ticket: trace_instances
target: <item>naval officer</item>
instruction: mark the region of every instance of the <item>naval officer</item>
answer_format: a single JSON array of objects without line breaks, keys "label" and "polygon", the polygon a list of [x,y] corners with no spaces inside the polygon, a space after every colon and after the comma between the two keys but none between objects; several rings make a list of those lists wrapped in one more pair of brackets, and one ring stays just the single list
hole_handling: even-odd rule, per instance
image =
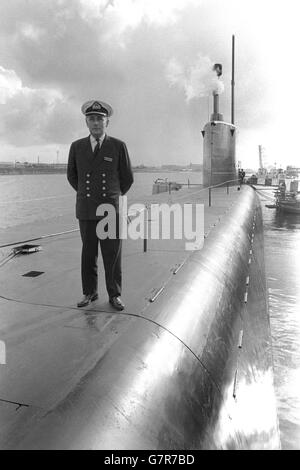
[{"label": "naval officer", "polygon": [[99,240],[96,231],[97,224],[101,218],[96,215],[97,208],[102,204],[111,204],[116,211],[116,221],[118,221],[119,195],[125,195],[133,183],[133,176],[129,157],[125,143],[120,140],[106,134],[109,119],[113,112],[111,106],[99,100],[92,100],[83,104],[81,110],[85,117],[86,123],[90,133],[88,137],[80,139],[72,143],[70,148],[67,173],[68,181],[77,193],[76,204],[76,216],[79,220],[80,233],[82,241],[81,270],[83,297],[78,303],[77,307],[83,307],[98,298],[98,274],[97,265],[99,241],[104,265],[106,285],[110,303],[116,310],[124,310],[124,305],[120,297],[121,293],[121,241],[117,229],[117,236]]}]

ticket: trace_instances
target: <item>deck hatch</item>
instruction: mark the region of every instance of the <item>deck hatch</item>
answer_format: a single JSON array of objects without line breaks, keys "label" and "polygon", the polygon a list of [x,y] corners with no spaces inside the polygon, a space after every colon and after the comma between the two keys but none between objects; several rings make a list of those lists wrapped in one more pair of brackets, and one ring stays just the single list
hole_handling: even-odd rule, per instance
[{"label": "deck hatch", "polygon": [[37,271],[30,271],[22,275],[24,277],[35,277],[39,276],[45,272]]}]

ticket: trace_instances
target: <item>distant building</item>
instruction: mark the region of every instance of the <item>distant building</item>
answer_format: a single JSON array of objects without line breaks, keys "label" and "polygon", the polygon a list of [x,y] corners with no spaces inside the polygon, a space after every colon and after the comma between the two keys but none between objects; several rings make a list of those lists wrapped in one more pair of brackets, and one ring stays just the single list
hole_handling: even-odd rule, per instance
[{"label": "distant building", "polygon": [[13,162],[0,162],[0,174],[37,174],[58,173],[65,173],[67,170],[67,163],[40,163],[22,162],[17,161]]},{"label": "distant building", "polygon": [[10,161],[8,162],[4,162],[0,161],[0,167],[5,168],[10,168],[15,166],[15,163]]},{"label": "distant building", "polygon": [[286,167],[286,175],[292,177],[298,177],[298,176],[300,173],[300,168],[298,167],[292,166],[290,165]]}]

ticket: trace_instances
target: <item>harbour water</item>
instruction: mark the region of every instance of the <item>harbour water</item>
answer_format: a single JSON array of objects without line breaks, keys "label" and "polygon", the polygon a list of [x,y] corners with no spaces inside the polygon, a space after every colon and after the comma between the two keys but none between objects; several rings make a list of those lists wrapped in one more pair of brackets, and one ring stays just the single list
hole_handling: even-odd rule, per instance
[{"label": "harbour water", "polygon": [[265,254],[267,281],[269,296],[269,308],[272,336],[275,377],[274,375],[278,410],[280,432],[282,448],[286,450],[300,450],[300,314],[300,267],[299,263],[300,243],[300,216],[293,214],[279,214],[273,209],[269,209],[265,207],[266,202],[262,201],[263,207],[265,243]]},{"label": "harbour water", "polygon": [[[73,189],[68,183],[64,174],[43,174],[39,175],[0,175],[0,239],[1,237],[1,231],[11,227],[15,227],[24,224],[47,220],[59,216],[69,215],[74,213],[75,193]],[[190,181],[190,184],[202,184],[202,174],[199,172],[164,172],[158,173],[144,172],[136,172],[134,175],[134,184],[128,194],[128,201],[136,200],[141,196],[151,194],[153,182],[158,178],[168,178],[168,181],[174,181],[186,184]]]},{"label": "harbour water", "polygon": [[[275,211],[265,207],[266,202],[262,200],[265,235],[265,251],[267,280],[275,373],[275,386],[278,406],[279,424],[283,449],[300,449],[300,315],[300,267],[298,262],[300,247],[300,217],[293,215],[277,215]],[[35,223],[46,221],[56,216],[69,217],[74,213],[74,204],[75,194],[72,188],[67,183],[65,175],[20,175],[0,176],[0,246],[2,241],[2,236],[7,230],[14,231],[22,239],[22,227],[30,222],[33,226],[33,236]],[[159,177],[182,183],[201,184],[202,180],[201,174],[196,172],[176,172],[174,173],[135,173],[135,184],[129,194],[129,200],[137,200],[139,196],[151,194],[153,181]],[[76,222],[74,217],[74,227]]]}]

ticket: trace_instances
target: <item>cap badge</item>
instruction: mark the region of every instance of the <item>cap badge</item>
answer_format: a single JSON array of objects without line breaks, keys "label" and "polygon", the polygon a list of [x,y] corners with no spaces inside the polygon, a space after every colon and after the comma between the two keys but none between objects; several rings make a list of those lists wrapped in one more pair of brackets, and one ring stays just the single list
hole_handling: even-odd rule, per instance
[{"label": "cap badge", "polygon": [[102,107],[100,103],[96,102],[94,104],[93,102],[92,109],[94,110],[98,110],[102,109]]}]

